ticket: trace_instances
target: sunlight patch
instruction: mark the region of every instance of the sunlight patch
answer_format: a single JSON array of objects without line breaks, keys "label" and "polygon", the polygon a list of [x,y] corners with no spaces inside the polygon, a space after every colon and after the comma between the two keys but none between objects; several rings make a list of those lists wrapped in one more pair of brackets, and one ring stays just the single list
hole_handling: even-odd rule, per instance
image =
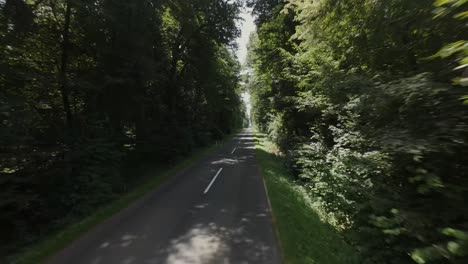
[{"label": "sunlight patch", "polygon": [[212,230],[205,228],[195,228],[190,230],[188,234],[179,239],[172,241],[172,244],[169,255],[166,260],[166,263],[170,264],[193,263],[207,263],[219,256],[224,255],[228,248],[222,238]]}]

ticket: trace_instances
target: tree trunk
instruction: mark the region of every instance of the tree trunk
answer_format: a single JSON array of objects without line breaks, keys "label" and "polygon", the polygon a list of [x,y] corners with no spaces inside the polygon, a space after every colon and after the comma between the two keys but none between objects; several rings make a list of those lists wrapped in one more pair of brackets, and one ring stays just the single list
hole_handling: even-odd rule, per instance
[{"label": "tree trunk", "polygon": [[63,104],[64,110],[66,117],[66,124],[68,129],[70,133],[73,133],[73,116],[72,111],[70,105],[67,72],[69,53],[68,54],[70,43],[69,37],[71,14],[71,5],[70,0],[67,0],[66,5],[66,9],[64,25],[62,33],[61,53],[61,65],[59,75],[60,90],[62,97]]}]

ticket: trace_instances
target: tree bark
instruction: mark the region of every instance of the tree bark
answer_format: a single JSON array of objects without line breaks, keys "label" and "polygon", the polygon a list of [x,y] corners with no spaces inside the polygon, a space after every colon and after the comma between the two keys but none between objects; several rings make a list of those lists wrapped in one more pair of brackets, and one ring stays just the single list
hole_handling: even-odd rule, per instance
[{"label": "tree bark", "polygon": [[63,106],[66,117],[66,125],[70,132],[73,132],[73,116],[70,105],[69,94],[68,80],[67,73],[68,69],[69,49],[70,44],[69,35],[70,31],[71,9],[71,4],[70,0],[67,0],[66,4],[66,8],[64,26],[62,32],[61,55],[61,62],[59,76],[60,90],[62,97]]}]

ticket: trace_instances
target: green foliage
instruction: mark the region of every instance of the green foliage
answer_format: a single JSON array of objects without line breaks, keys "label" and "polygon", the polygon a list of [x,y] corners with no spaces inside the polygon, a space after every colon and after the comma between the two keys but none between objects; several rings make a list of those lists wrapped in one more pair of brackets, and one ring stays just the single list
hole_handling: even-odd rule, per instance
[{"label": "green foliage", "polygon": [[[258,129],[268,134],[286,156],[299,184],[306,190],[315,207],[326,212],[328,222],[343,234],[364,258],[364,263],[463,263],[467,261],[466,244],[462,234],[468,231],[468,212],[465,205],[468,191],[467,168],[468,109],[459,100],[466,92],[452,85],[451,80],[457,73],[451,70],[465,60],[439,60],[465,51],[466,28],[462,23],[442,14],[435,20],[432,0],[416,1],[359,1],[315,0],[301,1],[290,0],[285,3],[278,2],[262,14],[271,14],[270,18],[257,21],[258,35],[251,38],[249,62],[253,71],[247,85],[252,94],[253,108],[252,118]],[[438,1],[438,5],[449,8],[461,8],[466,1]],[[431,59],[427,59],[448,43],[453,43]],[[458,238],[447,234],[448,230],[457,230]],[[258,1],[262,10],[268,1]],[[463,17],[463,13],[457,10],[458,17]]]},{"label": "green foliage", "polygon": [[233,42],[239,33],[236,23],[241,2],[224,0],[168,1],[142,0],[105,0],[101,1],[81,0],[74,1],[66,0],[40,1],[9,0],[0,2],[0,132],[0,156],[1,230],[0,255],[6,255],[79,217],[89,214],[92,210],[125,192],[135,179],[124,174],[124,167],[132,161],[153,162],[167,164],[187,155],[194,149],[216,140],[244,125],[246,116],[240,98],[239,75],[240,67],[233,54]]},{"label": "green foliage", "polygon": [[72,208],[76,213],[85,214],[89,212],[94,208],[114,198],[118,194],[124,191],[124,180],[120,174],[123,152],[112,142],[101,141],[87,142],[75,152],[70,165],[74,167],[68,178],[64,179],[63,193],[58,193],[59,197],[56,197],[62,199],[64,208]]},{"label": "green foliage", "polygon": [[[441,48],[440,51],[435,54],[434,57],[438,57],[445,58],[457,54],[458,56],[458,62],[459,66],[455,70],[464,70],[465,74],[468,66],[468,41],[464,40],[458,40],[458,41],[448,44]],[[456,19],[462,20],[468,18],[468,11],[464,10],[460,11],[461,8],[466,8],[468,1],[462,0],[438,0],[433,4],[437,7],[435,10],[436,17],[440,17],[445,16],[451,13],[455,12],[456,13],[452,16]],[[459,84],[463,86],[468,86],[468,79],[464,73],[463,76],[454,79],[454,83]]]},{"label": "green foliage", "polygon": [[271,204],[283,251],[286,263],[296,264],[300,263],[309,264],[321,263],[336,264],[344,264],[361,263],[358,254],[350,245],[345,242],[344,238],[331,227],[325,220],[328,216],[323,217],[320,210],[311,204],[311,200],[305,187],[297,185],[286,167],[284,158],[276,155],[274,146],[264,138],[264,134],[256,134],[257,146],[257,156],[261,166]]}]

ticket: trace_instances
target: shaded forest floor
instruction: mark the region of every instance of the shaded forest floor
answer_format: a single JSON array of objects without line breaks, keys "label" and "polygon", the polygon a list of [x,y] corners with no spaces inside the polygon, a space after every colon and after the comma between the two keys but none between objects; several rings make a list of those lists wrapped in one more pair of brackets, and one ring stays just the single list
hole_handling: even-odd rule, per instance
[{"label": "shaded forest floor", "polygon": [[19,253],[13,256],[7,257],[6,262],[18,264],[32,264],[41,263],[48,257],[61,250],[95,226],[103,222],[132,204],[160,186],[178,172],[187,168],[193,164],[207,156],[222,146],[224,142],[230,140],[236,133],[226,137],[221,141],[214,142],[206,147],[199,148],[186,157],[181,159],[177,162],[166,164],[158,164],[146,162],[136,162],[132,168],[126,168],[124,173],[131,173],[135,176],[135,180],[129,187],[126,193],[105,205],[94,210],[90,214],[83,218],[79,219],[70,219],[69,224],[58,228],[45,238],[39,240],[32,246],[24,249]]},{"label": "shaded forest floor", "polygon": [[284,159],[280,156],[276,155],[276,147],[266,139],[263,134],[256,133],[257,155],[267,187],[269,197],[271,201],[275,224],[278,231],[283,251],[285,263],[304,264],[356,264],[360,263],[358,255],[351,246],[346,243],[341,235],[334,230],[331,226],[321,220],[318,213],[310,205],[310,199],[303,188],[296,184],[290,173],[284,164]]}]

